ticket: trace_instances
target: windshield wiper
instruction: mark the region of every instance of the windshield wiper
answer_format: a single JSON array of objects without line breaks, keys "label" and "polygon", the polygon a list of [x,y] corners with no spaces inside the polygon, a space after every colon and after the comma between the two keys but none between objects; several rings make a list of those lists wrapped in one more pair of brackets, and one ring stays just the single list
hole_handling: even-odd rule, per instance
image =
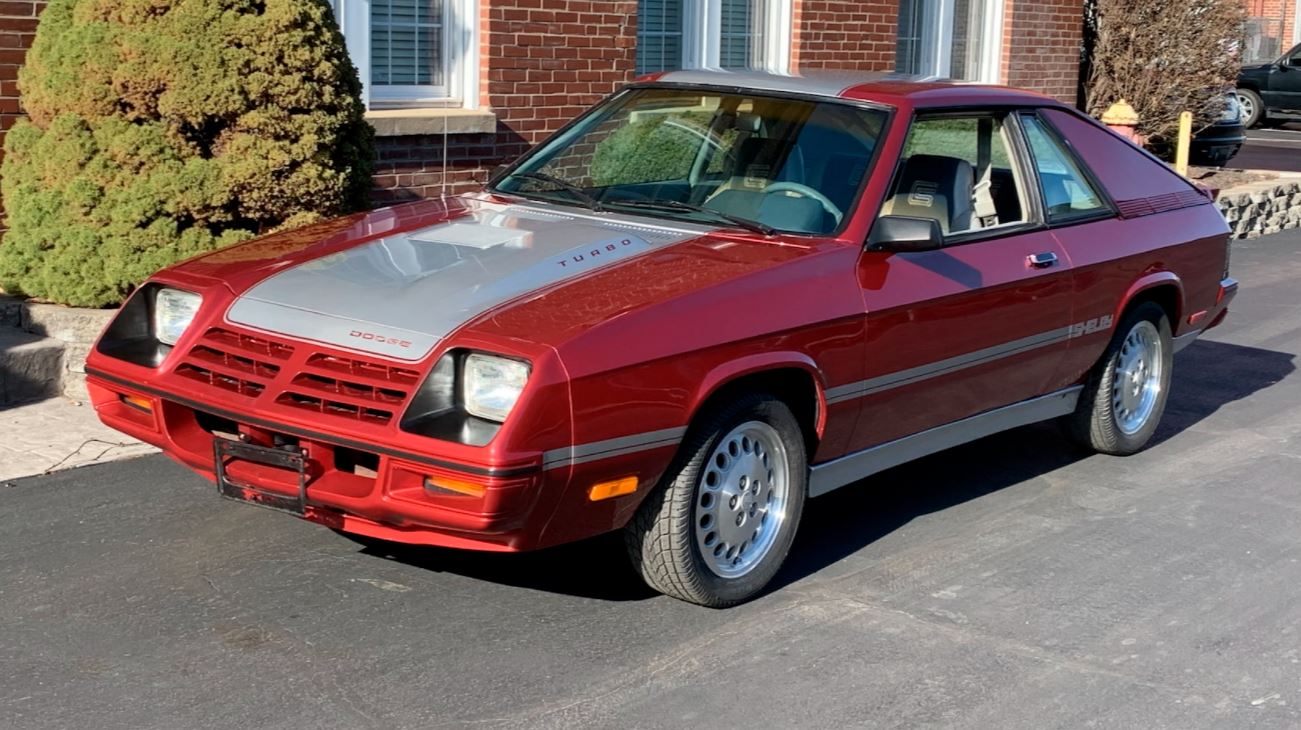
[{"label": "windshield wiper", "polygon": [[581,187],[562,178],[541,172],[517,172],[507,176],[538,181],[553,184],[571,194],[586,207],[595,212],[604,212],[604,207],[600,201],[588,193]]},{"label": "windshield wiper", "polygon": [[647,209],[687,211],[705,214],[768,237],[778,233],[777,229],[765,223],[703,206],[674,200],[622,200],[612,201],[608,205]]}]

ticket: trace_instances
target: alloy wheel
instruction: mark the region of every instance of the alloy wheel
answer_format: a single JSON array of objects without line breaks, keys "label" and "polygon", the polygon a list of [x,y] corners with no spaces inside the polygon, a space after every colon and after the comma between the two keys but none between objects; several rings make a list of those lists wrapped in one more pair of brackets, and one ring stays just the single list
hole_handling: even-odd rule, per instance
[{"label": "alloy wheel", "polygon": [[1127,335],[1116,357],[1115,373],[1112,384],[1112,401],[1117,427],[1127,435],[1133,435],[1145,426],[1160,399],[1163,374],[1163,354],[1160,334],[1155,325],[1145,320],[1136,324]]},{"label": "alloy wheel", "polygon": [[736,427],[721,439],[705,462],[696,498],[694,519],[696,543],[705,564],[715,574],[724,578],[737,578],[752,571],[772,549],[786,515],[789,498],[790,483],[787,450],[779,434],[771,425],[758,421],[749,421]]}]

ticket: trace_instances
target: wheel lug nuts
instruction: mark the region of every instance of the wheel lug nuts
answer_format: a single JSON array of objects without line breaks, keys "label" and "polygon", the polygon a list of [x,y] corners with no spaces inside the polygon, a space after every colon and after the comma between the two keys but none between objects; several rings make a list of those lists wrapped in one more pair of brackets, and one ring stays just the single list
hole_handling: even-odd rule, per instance
[{"label": "wheel lug nuts", "polygon": [[735,495],[729,499],[729,506],[731,509],[735,509],[738,503],[738,499]]},{"label": "wheel lug nuts", "polygon": [[745,514],[741,514],[736,517],[736,525],[741,526],[744,522],[745,518]]}]

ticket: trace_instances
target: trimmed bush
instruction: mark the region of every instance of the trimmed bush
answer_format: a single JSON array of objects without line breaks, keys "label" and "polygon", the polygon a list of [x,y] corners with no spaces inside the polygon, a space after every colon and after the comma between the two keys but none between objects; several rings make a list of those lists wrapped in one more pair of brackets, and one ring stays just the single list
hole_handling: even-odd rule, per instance
[{"label": "trimmed bush", "polygon": [[711,114],[694,111],[669,113],[646,115],[646,119],[630,123],[616,130],[596,146],[591,164],[591,183],[599,187],[687,179],[697,152],[706,137]]},{"label": "trimmed bush", "polygon": [[0,245],[0,286],[8,291],[79,306],[114,305],[155,270],[185,258],[279,229],[292,227],[365,206],[371,183],[373,132],[363,118],[359,81],[327,0],[50,0],[18,80],[28,120],[19,121],[4,140],[3,195],[9,229]]}]

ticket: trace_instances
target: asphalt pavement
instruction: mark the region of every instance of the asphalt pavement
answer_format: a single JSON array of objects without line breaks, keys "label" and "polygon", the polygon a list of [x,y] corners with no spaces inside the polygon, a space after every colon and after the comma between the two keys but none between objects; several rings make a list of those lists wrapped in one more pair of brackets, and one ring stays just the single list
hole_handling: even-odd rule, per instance
[{"label": "asphalt pavement", "polygon": [[483,555],[442,550],[365,548],[320,526],[218,498],[209,484],[157,455],[0,485],[0,726],[8,728],[863,727],[1055,728],[1295,728],[1301,725],[1301,402],[1301,233],[1286,233],[1235,245],[1234,270],[1243,287],[1228,323],[1178,356],[1169,409],[1155,446],[1132,458],[1085,455],[1069,447],[1050,424],[1023,428],[905,466],[810,503],[792,557],[770,594],[726,612],[699,608],[649,593],[627,571],[617,539],[604,538],[531,555]]},{"label": "asphalt pavement", "polygon": [[1301,123],[1290,123],[1279,127],[1248,130],[1246,143],[1239,152],[1227,165],[1231,168],[1269,170],[1287,172],[1301,172]]}]

